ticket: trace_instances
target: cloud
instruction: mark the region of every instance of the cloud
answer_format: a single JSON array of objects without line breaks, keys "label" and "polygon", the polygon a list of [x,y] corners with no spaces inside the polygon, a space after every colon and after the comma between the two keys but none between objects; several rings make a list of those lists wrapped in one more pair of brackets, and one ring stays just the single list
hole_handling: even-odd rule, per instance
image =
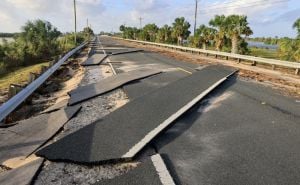
[{"label": "cloud", "polygon": [[[81,30],[86,24],[87,17],[97,33],[102,30],[107,31],[117,31],[120,25],[126,23],[126,25],[139,27],[139,18],[143,17],[143,25],[150,23],[155,23],[159,26],[166,24],[172,24],[175,18],[183,16],[192,24],[194,20],[194,12],[195,4],[194,0],[187,1],[177,0],[115,0],[111,1],[107,0],[76,0],[77,6],[78,30]],[[199,5],[198,24],[205,24],[216,14],[242,14],[247,15],[251,26],[256,33],[256,27],[262,27],[267,30],[264,26],[274,24],[277,20],[277,25],[285,21],[290,21],[298,16],[299,8],[293,9],[295,7],[299,7],[299,0],[212,0],[208,1],[200,0]],[[49,21],[61,31],[65,32],[73,30],[74,25],[73,10],[73,0],[1,0],[0,13],[0,32],[12,32],[19,31],[21,26],[28,20],[41,19]],[[269,29],[275,29],[271,25]]]},{"label": "cloud", "polygon": [[[20,27],[28,20],[41,19],[49,21],[58,28],[63,31],[69,31],[73,29],[74,20],[73,15],[73,0],[5,0],[1,2],[0,13],[0,24],[6,26],[1,26],[0,32],[9,32],[20,31]],[[102,3],[102,0],[76,0],[77,4],[78,26],[81,30],[86,24],[86,20],[89,16],[92,17],[100,16],[104,12],[105,8]]]}]

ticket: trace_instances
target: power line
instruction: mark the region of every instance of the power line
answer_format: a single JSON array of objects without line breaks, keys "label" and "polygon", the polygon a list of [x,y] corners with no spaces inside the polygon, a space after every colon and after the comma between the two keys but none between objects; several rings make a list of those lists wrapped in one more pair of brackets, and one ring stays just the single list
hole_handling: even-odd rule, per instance
[{"label": "power line", "polygon": [[[201,14],[207,14],[212,13],[212,10],[218,10],[223,9],[221,10],[226,9],[230,9],[237,8],[235,9],[245,8],[258,6],[265,5],[265,3],[260,1],[260,4],[257,0],[256,3],[250,3],[246,6],[241,6],[237,5],[227,6],[217,8],[205,9],[205,11],[201,11]],[[271,3],[275,4],[280,3],[287,2],[287,0],[276,0],[278,1],[274,1]]]}]

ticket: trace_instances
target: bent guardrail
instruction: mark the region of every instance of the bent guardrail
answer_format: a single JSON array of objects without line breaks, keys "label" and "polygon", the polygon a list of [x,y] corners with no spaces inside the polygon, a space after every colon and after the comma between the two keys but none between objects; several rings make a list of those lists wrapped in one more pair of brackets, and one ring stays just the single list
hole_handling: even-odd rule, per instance
[{"label": "bent guardrail", "polygon": [[39,87],[60,67],[67,59],[87,45],[88,42],[86,42],[75,48],[70,51],[56,63],[35,80],[14,96],[6,102],[1,105],[0,108],[0,123],[12,112],[23,102]]},{"label": "bent guardrail", "polygon": [[201,53],[209,55],[214,55],[217,57],[219,56],[226,57],[226,59],[230,58],[237,59],[239,63],[241,60],[248,61],[252,62],[253,65],[256,65],[256,63],[267,64],[272,65],[273,70],[276,66],[295,69],[295,74],[299,74],[300,70],[300,62],[294,62],[278,60],[274,59],[270,59],[252,56],[246,55],[235,54],[231,53],[221,52],[210,50],[206,50],[202,49],[179,46],[167,44],[158,43],[143,41],[127,39],[125,39],[117,37],[112,37],[114,38],[131,42],[135,42],[137,43],[150,45],[168,48],[182,51],[186,51],[198,53],[200,54]]}]

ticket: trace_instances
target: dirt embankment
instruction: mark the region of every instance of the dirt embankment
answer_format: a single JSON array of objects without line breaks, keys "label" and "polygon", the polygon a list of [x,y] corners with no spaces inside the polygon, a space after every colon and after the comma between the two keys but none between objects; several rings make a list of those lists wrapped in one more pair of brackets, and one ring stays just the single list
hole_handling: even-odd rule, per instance
[{"label": "dirt embankment", "polygon": [[276,89],[280,90],[283,94],[300,98],[300,75],[294,75],[294,70],[285,69],[283,68],[276,68],[276,70],[272,70],[271,66],[261,65],[252,66],[249,62],[243,62],[238,63],[232,60],[227,60],[220,58],[219,59],[202,55],[178,51],[170,50],[172,49],[163,48],[152,46],[139,44],[126,41],[118,40],[120,43],[131,46],[146,49],[144,50],[156,52],[168,57],[171,57],[178,60],[205,65],[213,65],[220,64],[237,68],[239,69],[238,75],[242,78],[248,80],[253,80]]},{"label": "dirt embankment", "polygon": [[6,123],[10,123],[29,118],[41,112],[56,103],[69,98],[67,92],[68,92],[76,88],[81,81],[83,77],[84,71],[83,67],[80,66],[80,63],[86,59],[87,55],[87,50],[83,50],[79,55],[69,60],[62,66],[33,94],[22,104],[20,108],[19,108],[6,118]]}]

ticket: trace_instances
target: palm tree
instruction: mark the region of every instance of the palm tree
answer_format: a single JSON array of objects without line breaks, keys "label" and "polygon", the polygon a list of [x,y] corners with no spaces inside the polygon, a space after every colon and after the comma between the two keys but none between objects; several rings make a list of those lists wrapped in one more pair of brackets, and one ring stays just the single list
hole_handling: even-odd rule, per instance
[{"label": "palm tree", "polygon": [[174,23],[172,24],[173,26],[173,31],[172,35],[177,39],[177,43],[178,45],[182,44],[183,39],[186,39],[190,34],[189,27],[190,29],[190,23],[186,21],[184,17],[179,17],[181,18],[176,18]]},{"label": "palm tree", "polygon": [[166,43],[170,40],[170,36],[172,31],[172,28],[166,24],[167,25],[165,25],[159,29],[158,34],[158,38],[157,38],[159,42],[166,42]]},{"label": "palm tree", "polygon": [[215,35],[215,39],[214,37],[216,44],[216,50],[219,51],[222,49],[224,43],[226,32],[225,30],[226,26],[226,21],[225,23],[226,17],[223,15],[215,15],[215,17],[209,21],[209,25],[215,27],[217,29],[217,33]]},{"label": "palm tree", "polygon": [[242,35],[248,36],[254,33],[252,32],[251,28],[248,25],[247,16],[233,15],[229,15],[231,16],[226,17],[225,21],[226,25],[225,27],[226,33],[231,40],[232,46],[231,52],[234,53],[238,53],[238,48],[239,42],[241,38],[241,34]]},{"label": "palm tree", "polygon": [[147,33],[147,37],[146,40],[154,42],[155,40],[156,35],[158,31],[158,28],[156,24],[148,24],[142,29]]},{"label": "palm tree", "polygon": [[207,46],[209,43],[214,37],[216,33],[216,30],[212,28],[208,27],[204,25],[200,25],[198,29],[196,29],[195,38],[197,38],[199,43],[198,44],[198,45],[202,44],[202,48],[205,49],[207,48]]},{"label": "palm tree", "polygon": [[293,25],[293,28],[297,30],[298,34],[298,38],[300,38],[300,18],[298,18]]}]

